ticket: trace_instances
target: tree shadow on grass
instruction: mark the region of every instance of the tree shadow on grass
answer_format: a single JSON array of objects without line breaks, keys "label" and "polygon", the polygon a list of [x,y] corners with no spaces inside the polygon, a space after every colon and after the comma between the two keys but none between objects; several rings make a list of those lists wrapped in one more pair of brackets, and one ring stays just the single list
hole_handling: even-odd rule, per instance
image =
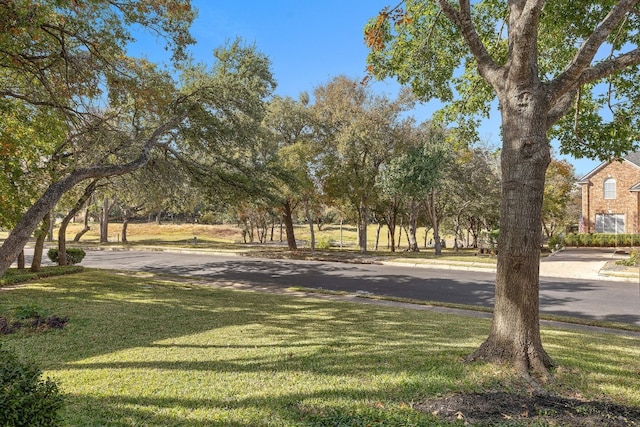
[{"label": "tree shadow on grass", "polygon": [[[69,391],[68,417],[70,425],[258,425],[332,425],[333,420],[347,423],[343,425],[372,422],[380,415],[394,420],[419,416],[426,426],[431,414],[421,415],[406,409],[408,403],[461,388],[470,370],[459,361],[478,346],[488,331],[488,321],[465,322],[437,314],[253,292],[241,292],[138,277],[84,273],[73,278],[55,278],[30,288],[17,289],[10,292],[11,305],[27,301],[72,317],[68,330],[40,335],[12,337],[13,345],[37,357],[49,374],[79,381],[80,385]],[[605,358],[595,341],[582,345],[580,350],[598,366],[606,364],[622,368],[601,379],[601,383],[621,377],[631,364]],[[127,388],[127,381],[134,381],[134,387]]]}]

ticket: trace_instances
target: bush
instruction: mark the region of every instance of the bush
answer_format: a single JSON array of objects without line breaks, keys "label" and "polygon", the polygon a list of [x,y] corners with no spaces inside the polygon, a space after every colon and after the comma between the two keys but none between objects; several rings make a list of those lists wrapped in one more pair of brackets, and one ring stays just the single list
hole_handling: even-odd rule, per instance
[{"label": "bush", "polygon": [[199,219],[198,221],[200,224],[211,225],[219,223],[219,221],[216,215],[212,212],[207,212],[203,214],[202,214]]},{"label": "bush", "polygon": [[622,246],[626,247],[631,246],[640,246],[640,234],[626,234],[584,233],[577,234],[575,233],[568,233],[564,238],[564,246],[585,247],[613,247]]},{"label": "bush", "polygon": [[332,248],[331,247],[331,241],[328,237],[323,237],[316,240],[315,244],[315,248],[318,249],[324,250]]},{"label": "bush", "polygon": [[556,249],[556,245],[559,248],[563,247],[564,243],[564,241],[562,237],[558,235],[555,235],[548,238],[547,243],[549,249],[554,250]]},{"label": "bush", "polygon": [[0,423],[3,427],[52,426],[58,426],[60,421],[58,413],[63,405],[63,399],[55,382],[49,379],[41,380],[41,371],[31,363],[21,362],[14,353],[0,348]]},{"label": "bush", "polygon": [[630,256],[628,259],[620,260],[616,261],[617,266],[618,265],[631,266],[638,266],[638,259],[640,254],[640,250],[635,250],[631,251]]},{"label": "bush", "polygon": [[[70,248],[66,250],[67,265],[72,265],[80,263],[83,259],[87,253],[83,249],[77,248]],[[50,248],[47,254],[49,259],[53,262],[58,262],[58,255],[59,253],[57,248]]]}]

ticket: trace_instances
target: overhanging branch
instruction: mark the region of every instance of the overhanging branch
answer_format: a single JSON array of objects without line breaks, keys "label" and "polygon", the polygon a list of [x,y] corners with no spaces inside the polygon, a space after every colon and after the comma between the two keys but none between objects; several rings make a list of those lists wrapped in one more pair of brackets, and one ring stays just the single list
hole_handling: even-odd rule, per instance
[{"label": "overhanging branch", "polygon": [[552,85],[555,92],[559,95],[576,87],[576,83],[582,84],[600,79],[615,71],[623,68],[629,65],[633,65],[633,62],[623,65],[630,59],[629,54],[625,54],[618,57],[601,63],[587,70],[587,68],[594,58],[597,52],[607,38],[625,17],[628,12],[632,11],[638,0],[619,0],[609,13],[588,38],[584,41],[574,57],[567,67],[564,72],[557,77]]}]

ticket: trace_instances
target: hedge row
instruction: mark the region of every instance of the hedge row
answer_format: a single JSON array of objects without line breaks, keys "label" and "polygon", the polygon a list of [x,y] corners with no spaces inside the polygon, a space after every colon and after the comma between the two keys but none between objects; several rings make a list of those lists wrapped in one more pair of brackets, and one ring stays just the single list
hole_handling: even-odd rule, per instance
[{"label": "hedge row", "polygon": [[628,246],[640,246],[640,234],[611,234],[597,233],[593,234],[579,233],[571,233],[564,236],[564,246],[585,247],[605,247]]}]

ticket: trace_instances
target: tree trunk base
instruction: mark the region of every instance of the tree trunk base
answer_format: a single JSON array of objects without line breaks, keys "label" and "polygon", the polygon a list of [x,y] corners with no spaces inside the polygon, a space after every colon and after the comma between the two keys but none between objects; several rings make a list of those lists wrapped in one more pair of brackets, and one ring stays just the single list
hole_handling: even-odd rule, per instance
[{"label": "tree trunk base", "polygon": [[466,358],[466,362],[483,361],[488,363],[501,364],[508,364],[514,367],[519,374],[538,392],[542,392],[541,384],[545,384],[551,377],[549,369],[554,366],[554,362],[542,347],[533,343],[522,345],[515,345],[511,343],[498,342],[490,336],[477,350]]}]

